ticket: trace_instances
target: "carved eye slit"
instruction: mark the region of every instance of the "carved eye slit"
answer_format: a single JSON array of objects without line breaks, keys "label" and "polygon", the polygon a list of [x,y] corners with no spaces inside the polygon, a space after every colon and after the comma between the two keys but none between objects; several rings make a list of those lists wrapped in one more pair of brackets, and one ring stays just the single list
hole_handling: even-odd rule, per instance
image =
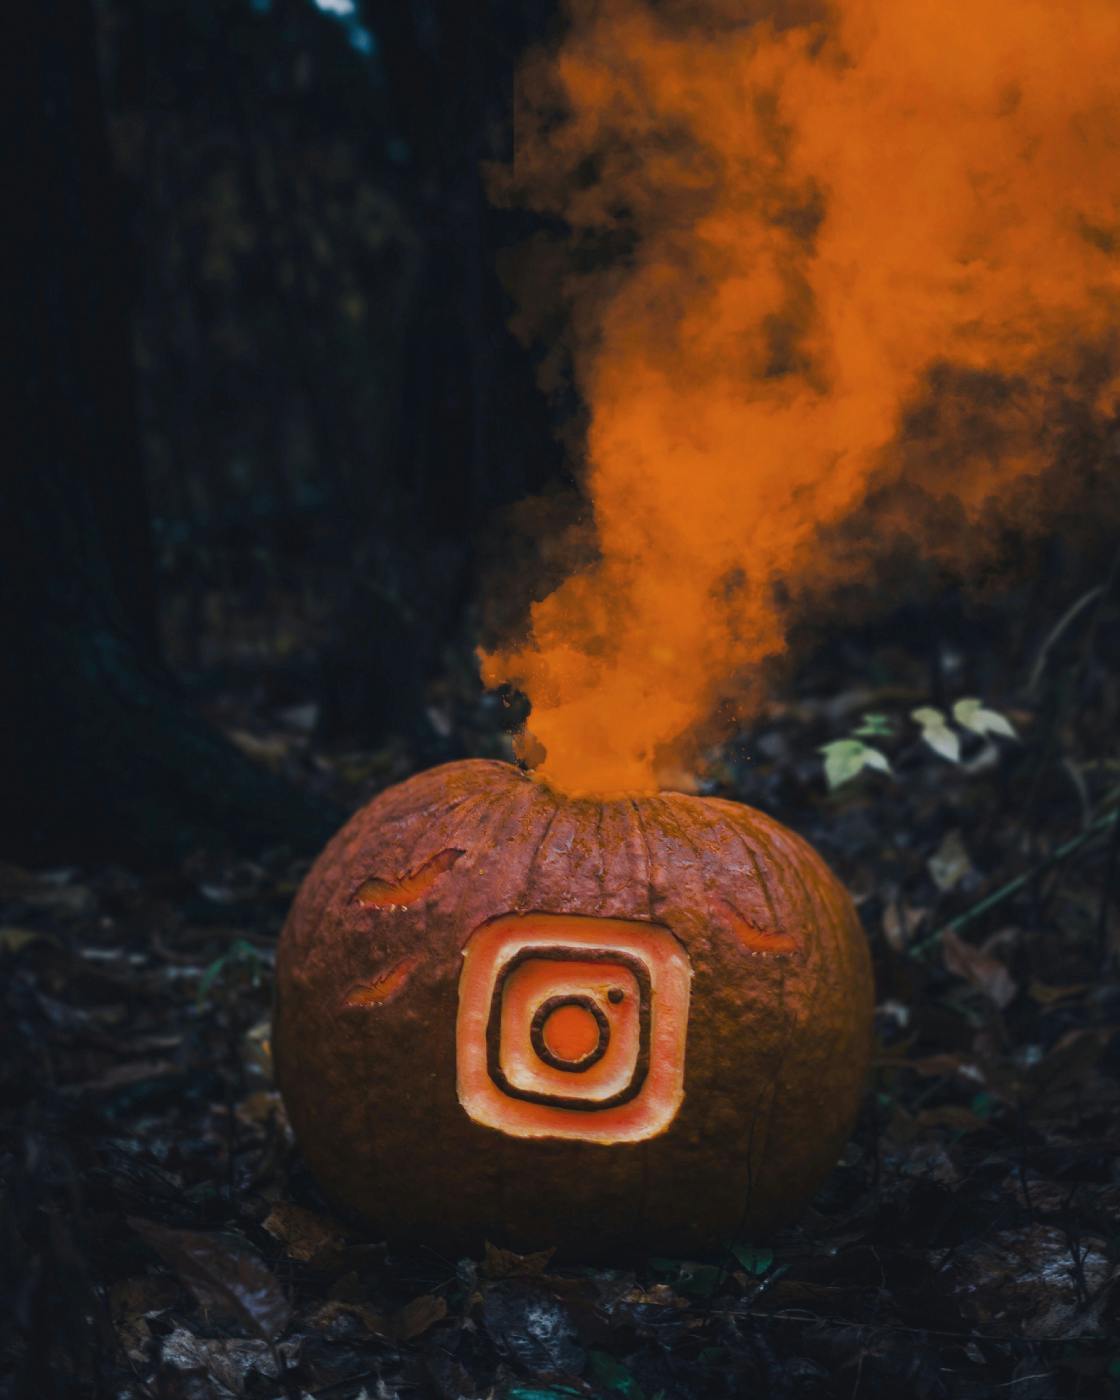
[{"label": "carved eye slit", "polygon": [[458,849],[447,849],[438,853],[415,870],[396,881],[376,876],[368,878],[355,891],[354,900],[363,907],[376,908],[396,908],[406,906],[423,897],[441,876],[451,869],[464,852]]},{"label": "carved eye slit", "polygon": [[421,954],[412,954],[402,959],[370,980],[358,982],[350,987],[343,1000],[344,1007],[360,1007],[381,1005],[392,999],[403,987],[421,960]]},{"label": "carved eye slit", "polygon": [[801,944],[796,935],[768,928],[756,928],[737,910],[724,900],[723,906],[728,926],[738,941],[748,952],[762,954],[786,956],[800,952]]}]

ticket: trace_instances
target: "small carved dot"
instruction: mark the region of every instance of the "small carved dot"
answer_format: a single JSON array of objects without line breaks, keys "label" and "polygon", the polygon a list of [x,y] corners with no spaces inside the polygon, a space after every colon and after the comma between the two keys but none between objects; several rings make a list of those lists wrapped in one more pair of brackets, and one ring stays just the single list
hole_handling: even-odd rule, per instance
[{"label": "small carved dot", "polygon": [[622,1002],[624,998],[624,993],[622,989],[617,987],[612,987],[608,992],[608,1001],[616,1005]]}]

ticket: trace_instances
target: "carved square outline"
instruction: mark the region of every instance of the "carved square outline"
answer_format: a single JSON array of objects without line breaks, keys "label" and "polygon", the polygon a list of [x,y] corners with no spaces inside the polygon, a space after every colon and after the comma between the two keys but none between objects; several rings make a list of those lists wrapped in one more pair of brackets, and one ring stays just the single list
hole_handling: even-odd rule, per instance
[{"label": "carved square outline", "polygon": [[[586,1111],[600,1111],[626,1104],[640,1093],[649,1072],[652,984],[648,966],[634,954],[621,950],[572,947],[568,945],[530,945],[520,949],[500,967],[494,985],[486,1031],[487,1070],[492,1081],[506,1096],[553,1107]],[[605,963],[625,967],[634,978],[639,991],[639,1037],[634,1069],[628,1083],[613,1095],[600,1099],[577,1096],[565,1096],[521,1088],[510,1081],[502,1068],[500,1048],[503,996],[507,979],[518,967],[531,960]]]}]

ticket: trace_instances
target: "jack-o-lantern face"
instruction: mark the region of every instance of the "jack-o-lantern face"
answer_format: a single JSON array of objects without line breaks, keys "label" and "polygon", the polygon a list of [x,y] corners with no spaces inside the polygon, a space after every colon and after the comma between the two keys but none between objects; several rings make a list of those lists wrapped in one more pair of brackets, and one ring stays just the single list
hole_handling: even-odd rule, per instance
[{"label": "jack-o-lantern face", "polygon": [[606,1248],[617,1243],[695,1250],[714,1246],[740,1228],[763,1229],[795,1210],[835,1159],[857,1105],[867,1055],[871,994],[866,947],[849,899],[815,854],[776,822],[737,804],[677,796],[596,802],[559,797],[507,765],[478,761],[444,766],[390,790],[353,818],[318,860],[298,896],[279,947],[274,1041],[278,1076],[301,1147],[328,1191],[388,1231],[415,1236]]}]

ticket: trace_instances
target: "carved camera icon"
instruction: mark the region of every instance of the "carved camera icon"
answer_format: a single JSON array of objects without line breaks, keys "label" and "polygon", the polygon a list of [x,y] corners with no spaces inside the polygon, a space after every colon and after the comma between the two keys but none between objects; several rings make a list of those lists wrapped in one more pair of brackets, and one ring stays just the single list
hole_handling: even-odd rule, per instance
[{"label": "carved camera icon", "polygon": [[665,1129],[676,1115],[684,1094],[684,1067],[691,971],[686,953],[668,929],[651,923],[570,915],[507,915],[478,928],[464,949],[456,1032],[457,1084],[460,1103],[474,1120],[515,1136],[572,1138],[609,1143],[643,1140]]}]

